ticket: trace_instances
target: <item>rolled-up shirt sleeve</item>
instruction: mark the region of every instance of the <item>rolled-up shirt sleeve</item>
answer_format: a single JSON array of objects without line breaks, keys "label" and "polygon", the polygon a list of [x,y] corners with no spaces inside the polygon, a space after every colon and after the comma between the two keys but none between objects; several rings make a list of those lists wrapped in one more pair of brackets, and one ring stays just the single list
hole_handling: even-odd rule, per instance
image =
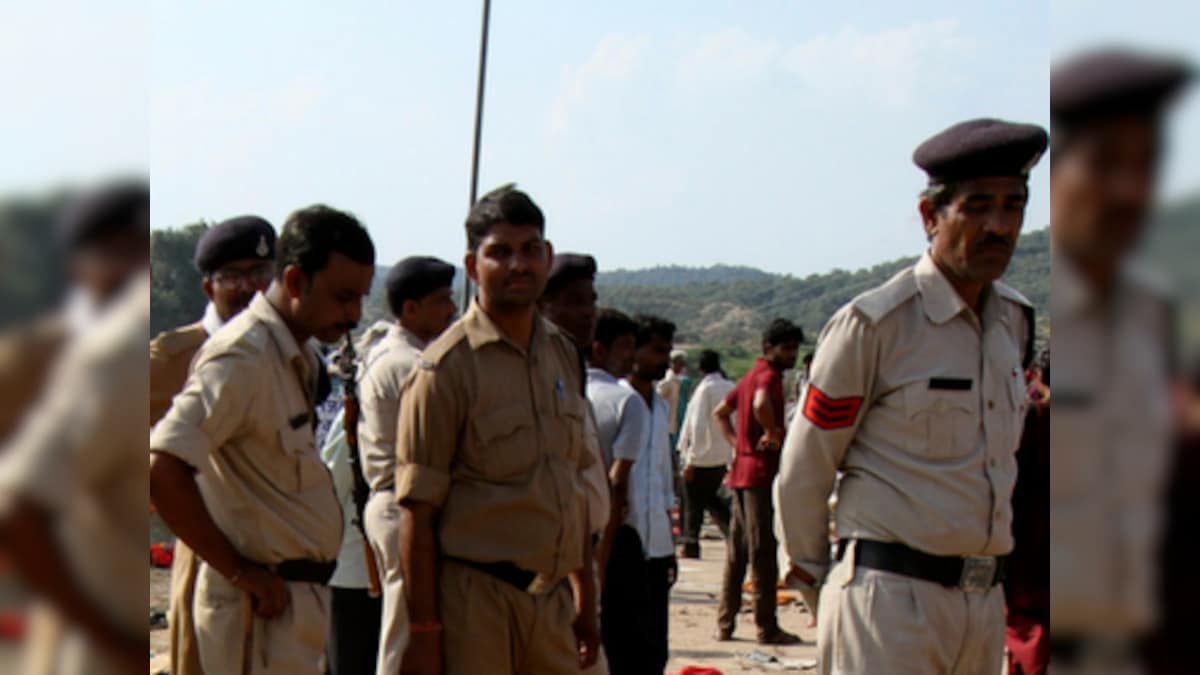
[{"label": "rolled-up shirt sleeve", "polygon": [[197,470],[203,470],[212,451],[222,446],[237,433],[253,404],[260,379],[254,358],[240,353],[222,353],[198,362],[189,377],[182,392],[177,396],[167,413],[153,428],[150,435],[150,450],[175,456]]},{"label": "rolled-up shirt sleeve", "polygon": [[845,307],[832,318],[820,335],[811,370],[812,374],[805,398],[786,435],[775,492],[778,524],[786,551],[791,560],[818,579],[823,578],[829,565],[829,519],[828,500],[834,485],[837,472],[870,404],[878,360],[878,344],[874,326],[851,307]]},{"label": "rolled-up shirt sleeve", "polygon": [[413,501],[427,503],[440,508],[445,502],[450,486],[450,472],[464,425],[465,391],[451,369],[423,364],[412,371],[406,381],[402,395],[396,441],[397,462],[395,480],[395,497],[397,501]]}]

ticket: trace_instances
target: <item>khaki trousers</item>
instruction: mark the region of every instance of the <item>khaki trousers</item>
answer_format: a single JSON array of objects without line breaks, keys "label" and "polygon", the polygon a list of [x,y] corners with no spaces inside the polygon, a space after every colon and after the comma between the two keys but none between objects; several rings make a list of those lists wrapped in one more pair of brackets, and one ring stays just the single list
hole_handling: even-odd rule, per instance
[{"label": "khaki trousers", "polygon": [[818,623],[818,648],[821,674],[916,675],[991,675],[1000,671],[1004,661],[1005,623],[1003,590],[998,584],[987,591],[971,592],[905,576],[866,568],[853,569],[852,552],[832,569],[820,595]]},{"label": "khaki trousers", "polygon": [[405,594],[399,538],[400,510],[391,489],[373,492],[364,510],[363,519],[368,540],[374,552],[379,571],[383,603],[377,669],[377,673],[399,673],[404,653],[409,641],[409,621]]},{"label": "khaki trousers", "polygon": [[[330,625],[330,592],[328,587],[315,583],[288,583],[290,602],[284,613],[273,619],[252,618],[252,638],[250,646],[251,672],[255,675],[286,673],[290,675],[324,675],[326,666],[326,649]],[[243,658],[246,647],[245,632],[249,603],[248,595],[237,589],[222,575],[202,561],[197,574],[193,610],[193,617],[201,665],[206,673],[236,675],[243,673]]]}]

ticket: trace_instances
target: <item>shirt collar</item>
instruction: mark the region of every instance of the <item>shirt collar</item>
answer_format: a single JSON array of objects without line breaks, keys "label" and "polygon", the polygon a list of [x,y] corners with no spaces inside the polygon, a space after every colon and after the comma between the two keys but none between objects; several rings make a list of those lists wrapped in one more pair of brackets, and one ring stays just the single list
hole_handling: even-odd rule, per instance
[{"label": "shirt collar", "polygon": [[[504,335],[479,304],[477,299],[473,299],[470,308],[463,318],[463,324],[469,345],[473,350],[477,350],[486,345],[496,342],[504,342],[525,354],[525,350],[514,343]],[[558,331],[552,324],[542,318],[540,313],[535,313],[529,353],[539,352],[539,346],[548,340],[550,335]]]},{"label": "shirt collar", "polygon": [[285,362],[299,368],[299,372],[305,383],[309,382],[313,378],[317,364],[315,356],[311,350],[302,350],[281,316],[265,297],[264,293],[258,292],[255,296],[246,311],[250,312],[266,326],[272,338],[279,348]]},{"label": "shirt collar", "polygon": [[917,263],[914,270],[917,286],[920,293],[925,314],[933,324],[943,324],[967,309],[967,305],[958,294],[945,276],[932,259],[928,249]]},{"label": "shirt collar", "polygon": [[587,376],[589,381],[593,380],[610,383],[617,383],[618,379],[606,370],[590,366],[587,369]]},{"label": "shirt collar", "polygon": [[410,330],[397,322],[393,327],[394,334],[400,339],[419,351],[423,351],[429,342],[422,339]]},{"label": "shirt collar", "polygon": [[210,302],[207,303],[204,314],[201,321],[202,325],[209,336],[215,335],[225,323],[220,317],[214,303]]}]

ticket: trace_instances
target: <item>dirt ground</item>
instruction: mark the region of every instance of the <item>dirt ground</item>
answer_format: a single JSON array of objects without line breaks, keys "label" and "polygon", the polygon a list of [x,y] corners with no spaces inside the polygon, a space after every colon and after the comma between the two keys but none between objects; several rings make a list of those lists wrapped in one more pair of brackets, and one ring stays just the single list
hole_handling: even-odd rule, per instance
[{"label": "dirt ground", "polygon": [[[679,580],[673,590],[671,599],[670,634],[671,657],[667,672],[674,673],[689,665],[715,668],[725,675],[744,673],[777,672],[779,668],[759,667],[738,659],[739,655],[757,652],[788,661],[815,659],[815,630],[808,627],[810,617],[801,603],[781,606],[778,613],[780,624],[786,629],[803,636],[805,644],[789,647],[763,647],[754,642],[755,630],[748,602],[744,604],[733,642],[717,642],[713,640],[724,556],[724,542],[718,539],[705,539],[702,543],[702,558],[698,560],[680,560]],[[170,570],[150,569],[150,610],[166,610]],[[152,656],[165,654],[168,647],[166,629],[150,632],[150,650]]]}]

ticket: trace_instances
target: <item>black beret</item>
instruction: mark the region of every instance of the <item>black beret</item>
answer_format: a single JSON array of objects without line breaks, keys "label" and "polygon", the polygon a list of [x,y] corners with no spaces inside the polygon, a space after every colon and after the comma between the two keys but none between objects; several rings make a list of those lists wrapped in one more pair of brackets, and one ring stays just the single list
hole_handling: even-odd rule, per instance
[{"label": "black beret", "polygon": [[386,287],[389,305],[397,314],[406,300],[418,300],[439,289],[451,286],[456,272],[454,266],[437,258],[422,256],[414,256],[403,259],[391,268],[386,279]]},{"label": "black beret", "polygon": [[125,228],[149,228],[150,193],[148,182],[138,179],[126,179],[113,182],[83,194],[68,203],[61,212],[58,222],[58,232],[60,239],[68,249],[79,248]]},{"label": "black beret", "polygon": [[917,147],[913,154],[913,162],[928,174],[931,182],[951,181],[986,176],[1027,176],[1048,145],[1048,133],[1037,125],[1014,123],[996,119],[982,118],[958,123],[930,138]]},{"label": "black beret", "polygon": [[1195,71],[1190,64],[1179,58],[1153,54],[1117,47],[1105,47],[1087,51],[1057,65],[1051,71],[1050,114],[1056,124],[1074,124],[1115,114],[1138,114],[1155,115],[1194,77]]},{"label": "black beret", "polygon": [[591,255],[571,253],[555,253],[553,262],[547,280],[546,291],[554,291],[569,283],[582,279],[594,280],[597,270],[597,265],[595,260]]},{"label": "black beret", "polygon": [[250,215],[243,215],[226,220],[208,229],[197,243],[194,261],[197,268],[205,274],[210,274],[231,261],[247,259],[274,260],[276,235],[273,225],[261,217]]}]

